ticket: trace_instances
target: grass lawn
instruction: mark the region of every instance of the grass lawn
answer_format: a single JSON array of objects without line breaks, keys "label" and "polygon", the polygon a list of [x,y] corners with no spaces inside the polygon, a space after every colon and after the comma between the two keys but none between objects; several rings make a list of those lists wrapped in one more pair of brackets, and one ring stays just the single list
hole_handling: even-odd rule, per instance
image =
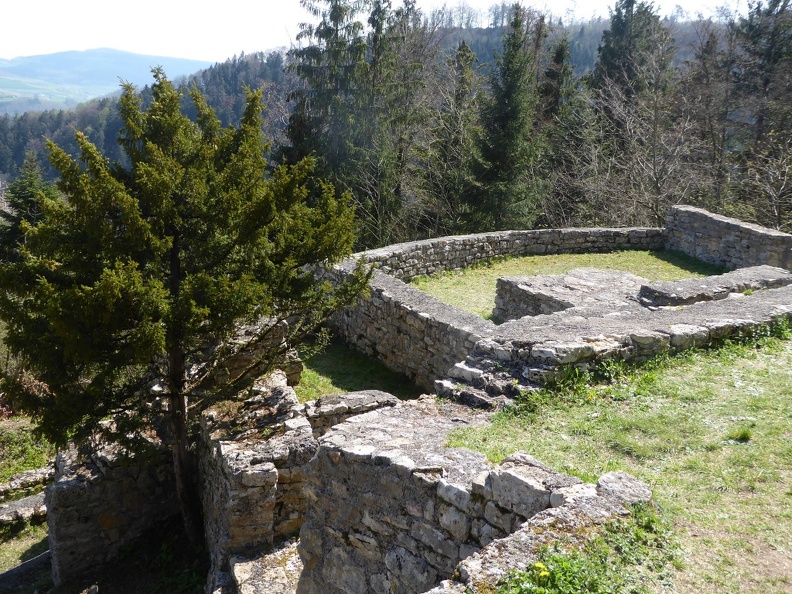
[{"label": "grass lawn", "polygon": [[413,280],[412,284],[443,302],[490,320],[495,301],[497,277],[561,274],[575,268],[596,268],[608,270],[623,270],[646,278],[652,281],[673,280],[697,276],[706,276],[725,272],[724,268],[707,264],[676,252],[623,251],[600,254],[567,254],[531,256],[498,260],[486,265],[429,277],[419,277]]},{"label": "grass lawn", "polygon": [[521,411],[499,413],[489,428],[461,430],[452,435],[449,445],[462,446],[483,452],[495,463],[516,450],[524,450],[552,467],[590,481],[610,470],[623,470],[651,484],[656,502],[674,524],[683,554],[682,565],[673,575],[676,591],[692,593],[771,593],[792,592],[792,341],[772,338],[707,352],[689,353],[625,372],[610,383],[574,383],[523,402]]},{"label": "grass lawn", "polygon": [[371,389],[376,389],[388,392],[402,399],[417,398],[423,392],[405,376],[388,369],[378,360],[362,354],[339,341],[331,341],[327,348],[304,362],[304,368],[300,385],[294,388],[301,403],[316,399],[324,395]]}]

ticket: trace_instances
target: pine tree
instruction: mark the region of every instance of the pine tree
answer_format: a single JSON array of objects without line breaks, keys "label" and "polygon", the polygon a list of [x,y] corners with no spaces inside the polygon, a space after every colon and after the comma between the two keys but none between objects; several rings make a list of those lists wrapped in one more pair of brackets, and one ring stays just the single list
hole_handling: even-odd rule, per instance
[{"label": "pine tree", "polygon": [[[262,139],[260,93],[248,91],[246,111],[238,128],[223,128],[197,89],[190,93],[198,114],[195,124],[179,111],[182,96],[159,70],[155,70],[151,104],[145,111],[132,87],[126,84],[119,106],[124,126],[119,140],[129,164],[110,163],[84,135],[78,132],[79,162],[51,142],[49,147],[51,162],[61,175],[58,185],[64,199],[42,196],[43,219],[29,230],[21,262],[0,267],[0,316],[7,326],[6,342],[18,365],[3,374],[2,387],[15,403],[36,418],[40,431],[57,444],[88,439],[96,432],[130,446],[166,409],[179,499],[188,534],[198,533],[194,468],[189,455],[189,418],[211,399],[209,388],[223,368],[229,338],[243,323],[257,329],[245,347],[264,347],[257,362],[225,386],[230,395],[272,364],[288,345],[294,344],[362,290],[366,276],[361,272],[349,283],[336,291],[316,277],[314,265],[330,263],[349,252],[354,240],[353,209],[328,184],[314,180],[312,160],[278,168],[267,178],[266,142]],[[164,383],[166,407],[153,406],[157,396],[147,389],[153,380]],[[314,207],[307,206],[308,185],[321,188]],[[219,344],[208,361],[200,359],[208,345]],[[288,321],[285,340],[272,340]]]},{"label": "pine tree", "polygon": [[43,180],[41,167],[33,153],[29,152],[17,177],[8,187],[5,192],[6,207],[0,210],[0,261],[5,262],[20,260],[19,250],[25,242],[24,234],[27,227],[35,224],[40,220],[42,215],[40,205],[42,198],[55,199],[57,192],[53,186]]},{"label": "pine tree", "polygon": [[536,208],[541,192],[541,182],[535,172],[541,156],[543,140],[535,131],[538,106],[538,72],[542,43],[546,33],[544,18],[528,12],[516,3],[508,29],[504,32],[503,52],[496,57],[496,63],[490,78],[491,95],[483,101],[482,118],[482,132],[479,143],[480,161],[477,167],[477,181],[482,191],[472,199],[469,228],[479,230],[496,230],[531,226],[538,213]]}]

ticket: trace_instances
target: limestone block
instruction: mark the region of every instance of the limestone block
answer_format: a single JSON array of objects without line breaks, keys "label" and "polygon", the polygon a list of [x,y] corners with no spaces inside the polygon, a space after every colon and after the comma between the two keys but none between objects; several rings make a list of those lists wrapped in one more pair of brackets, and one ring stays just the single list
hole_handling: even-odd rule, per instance
[{"label": "limestone block", "polygon": [[[437,494],[440,499],[454,506],[463,512],[468,510],[471,500],[471,492],[460,486],[441,479],[437,484]],[[484,473],[485,478],[487,473]]]},{"label": "limestone block", "polygon": [[646,502],[651,500],[651,491],[647,485],[626,473],[617,471],[607,473],[601,476],[597,484],[597,492],[601,495],[607,495],[615,498],[621,502],[630,505],[641,502]]},{"label": "limestone block", "polygon": [[668,331],[670,335],[670,343],[672,347],[678,350],[683,350],[699,346],[705,343],[710,335],[707,327],[688,324],[674,324],[669,327]]},{"label": "limestone block", "polygon": [[[417,592],[423,592],[431,588],[438,580],[437,572],[424,560],[420,558],[403,548],[396,546],[389,550],[385,556],[385,565],[390,572],[400,581],[414,585],[411,590]],[[363,590],[346,590],[352,592],[365,591]]]},{"label": "limestone block", "polygon": [[554,508],[569,504],[582,497],[592,497],[597,495],[597,489],[595,485],[587,483],[582,483],[561,488],[552,492],[550,498],[550,506]]},{"label": "limestone block", "polygon": [[470,522],[468,516],[458,508],[453,506],[441,506],[438,514],[438,518],[440,526],[451,534],[458,542],[465,542],[468,537],[470,529]]}]

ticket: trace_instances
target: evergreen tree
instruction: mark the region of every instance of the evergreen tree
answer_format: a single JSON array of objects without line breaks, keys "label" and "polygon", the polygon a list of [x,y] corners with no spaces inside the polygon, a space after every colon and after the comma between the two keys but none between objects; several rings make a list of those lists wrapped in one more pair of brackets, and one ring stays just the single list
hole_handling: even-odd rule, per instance
[{"label": "evergreen tree", "polygon": [[598,58],[589,80],[593,88],[601,89],[608,85],[615,85],[625,97],[630,98],[645,89],[646,82],[640,73],[647,68],[647,62],[658,45],[665,43],[668,36],[667,30],[663,26],[651,2],[636,2],[636,0],[618,0],[611,14],[610,29],[603,32],[602,39],[598,49]]},{"label": "evergreen tree", "polygon": [[19,252],[25,240],[24,235],[25,229],[38,223],[42,216],[40,205],[43,199],[55,200],[57,196],[57,190],[50,184],[43,181],[41,168],[34,154],[29,152],[17,177],[7,188],[4,195],[6,203],[4,208],[0,209],[0,261],[4,262],[17,261],[21,258]]},{"label": "evergreen tree", "polygon": [[479,131],[478,106],[481,84],[480,78],[476,70],[476,56],[463,40],[447,62],[446,80],[441,82],[437,92],[442,99],[439,118],[435,127],[431,132],[431,140],[422,162],[423,184],[433,235],[439,235],[462,231],[465,214],[465,196],[473,195],[476,191],[473,166],[477,158],[476,138]]},{"label": "evergreen tree", "polygon": [[[211,390],[234,343],[227,341],[243,323],[255,329],[244,348],[260,353],[258,360],[226,385],[226,395],[233,394],[320,323],[336,308],[349,302],[365,285],[363,272],[336,291],[316,277],[316,265],[332,262],[349,252],[353,243],[353,211],[330,185],[313,180],[313,161],[280,167],[267,179],[266,143],[262,139],[260,93],[248,92],[247,108],[238,128],[223,128],[197,89],[191,93],[198,113],[196,124],[180,112],[181,95],[160,70],[155,70],[151,104],[145,111],[131,85],[126,85],[119,105],[124,128],[119,141],[129,164],[110,163],[84,135],[78,132],[79,163],[50,142],[50,159],[61,176],[58,186],[65,199],[42,198],[43,219],[29,230],[21,262],[0,267],[0,316],[7,326],[6,342],[18,365],[3,373],[2,388],[17,405],[37,419],[39,430],[57,444],[88,439],[96,432],[130,446],[164,413],[168,419],[179,500],[188,533],[198,532],[195,470],[189,455],[191,418],[216,394]],[[147,389],[154,380],[164,383],[166,407],[154,406],[158,396]],[[313,208],[306,204],[309,183],[322,189]],[[218,345],[208,360],[202,358],[208,345]]]},{"label": "evergreen tree", "polygon": [[792,124],[792,107],[789,100],[789,94],[792,87],[792,8],[789,0],[769,0],[766,4],[760,1],[749,2],[749,13],[735,24],[738,40],[742,54],[737,66],[737,82],[743,98],[743,106],[748,109],[754,120],[752,127],[754,139],[761,143],[767,133],[786,131]]},{"label": "evergreen tree", "polygon": [[481,190],[473,199],[469,224],[471,230],[498,230],[532,225],[538,214],[536,207],[541,194],[542,185],[536,171],[542,154],[543,140],[540,135],[535,133],[538,104],[538,72],[542,43],[546,33],[544,19],[515,4],[509,26],[504,34],[503,51],[497,58],[490,79],[491,94],[482,103],[482,133],[479,141],[480,161],[477,167],[477,181]]},{"label": "evergreen tree", "polygon": [[290,68],[303,82],[303,87],[292,93],[291,99],[295,105],[286,132],[288,144],[282,151],[288,162],[295,163],[306,156],[315,155],[320,159],[320,166],[326,175],[337,175],[348,157],[351,144],[350,133],[354,115],[350,100],[359,91],[364,70],[367,46],[361,19],[361,3],[355,0],[301,0],[301,4],[312,16],[320,18],[317,24],[303,23],[297,41],[308,41],[307,45],[290,51]]}]

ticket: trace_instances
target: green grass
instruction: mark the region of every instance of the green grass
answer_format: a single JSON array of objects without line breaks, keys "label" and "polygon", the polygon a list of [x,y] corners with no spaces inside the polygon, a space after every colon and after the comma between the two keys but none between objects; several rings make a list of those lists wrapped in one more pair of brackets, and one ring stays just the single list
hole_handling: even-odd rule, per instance
[{"label": "green grass", "polygon": [[614,520],[580,549],[561,541],[539,551],[538,560],[524,571],[511,572],[498,590],[498,594],[578,594],[584,592],[591,594],[635,594],[666,590],[678,554],[672,531],[653,507],[645,505],[637,505],[632,510],[631,516],[625,520]]},{"label": "green grass", "polygon": [[0,420],[0,482],[6,481],[12,476],[20,472],[45,466],[54,455],[54,448],[49,444],[36,438],[33,434],[33,427],[30,421],[23,417],[13,417],[6,420]]},{"label": "green grass", "polygon": [[340,341],[331,341],[325,350],[304,361],[304,369],[300,384],[295,390],[301,402],[314,400],[324,395],[371,389],[383,390],[403,399],[416,398],[423,392],[406,377],[390,370],[377,360],[357,352]]},{"label": "green grass", "polygon": [[662,358],[640,368],[613,366],[607,371],[611,381],[594,381],[593,374],[567,379],[567,384],[525,399],[517,409],[497,413],[490,428],[457,430],[448,443],[484,452],[494,463],[521,449],[557,469],[593,482],[606,471],[623,470],[651,484],[657,504],[672,517],[684,555],[684,567],[674,574],[677,591],[698,594],[792,592],[792,341],[760,337],[713,350]]},{"label": "green grass", "polygon": [[23,562],[31,559],[48,550],[47,535],[47,524],[29,524],[20,522],[0,527],[0,573],[12,568]]},{"label": "green grass", "polygon": [[623,251],[600,254],[568,254],[533,256],[497,260],[489,264],[456,272],[450,272],[430,277],[419,277],[411,281],[413,285],[444,302],[489,320],[495,303],[497,277],[561,274],[573,269],[588,267],[610,270],[621,270],[642,276],[651,281],[670,280],[719,274],[726,270],[721,267],[710,265],[676,252]]}]

